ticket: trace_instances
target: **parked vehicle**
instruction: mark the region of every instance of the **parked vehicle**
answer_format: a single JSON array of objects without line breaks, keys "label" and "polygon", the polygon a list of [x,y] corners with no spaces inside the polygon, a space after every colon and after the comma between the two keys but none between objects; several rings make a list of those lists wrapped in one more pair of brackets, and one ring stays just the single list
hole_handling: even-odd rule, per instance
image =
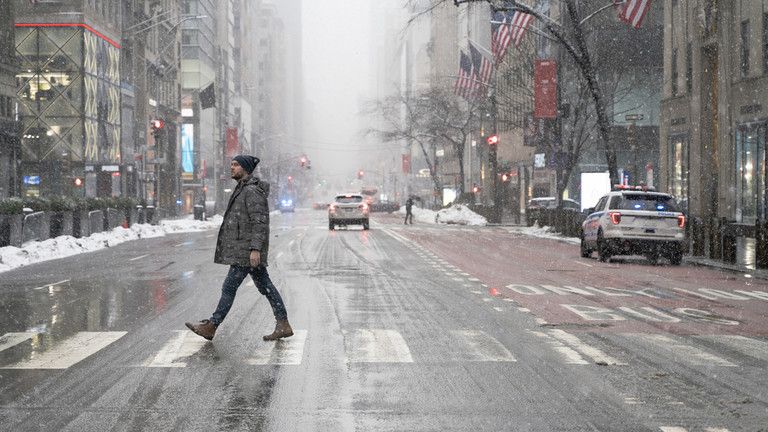
[{"label": "parked vehicle", "polygon": [[624,188],[612,191],[600,199],[595,207],[589,210],[589,215],[582,225],[581,244],[581,257],[589,257],[593,251],[597,251],[600,261],[608,261],[613,255],[645,255],[650,261],[655,262],[662,256],[668,259],[674,265],[681,265],[685,242],[685,230],[686,218],[672,195],[650,191]]},{"label": "parked vehicle", "polygon": [[[555,197],[540,197],[529,200],[526,206],[526,222],[527,226],[533,226],[536,221],[543,221],[545,212],[556,208],[556,201]],[[579,202],[569,199],[563,199],[563,209],[567,211],[580,212],[581,207]]]}]

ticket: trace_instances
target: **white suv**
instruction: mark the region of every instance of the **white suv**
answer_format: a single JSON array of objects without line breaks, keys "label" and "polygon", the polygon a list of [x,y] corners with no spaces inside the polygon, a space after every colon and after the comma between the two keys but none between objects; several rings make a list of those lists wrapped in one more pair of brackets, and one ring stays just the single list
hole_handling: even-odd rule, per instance
[{"label": "white suv", "polygon": [[674,265],[681,265],[685,244],[685,228],[686,218],[671,195],[643,190],[624,190],[612,191],[600,199],[594,209],[588,209],[589,215],[582,224],[581,247],[581,257],[590,257],[593,251],[597,250],[600,261],[607,261],[614,255],[645,255],[651,262],[656,262],[660,256],[664,256]]},{"label": "white suv", "polygon": [[328,207],[329,225],[329,230],[333,230],[337,224],[344,226],[357,224],[361,224],[364,230],[369,230],[369,206],[366,202],[362,194],[342,194],[336,196],[334,202]]}]

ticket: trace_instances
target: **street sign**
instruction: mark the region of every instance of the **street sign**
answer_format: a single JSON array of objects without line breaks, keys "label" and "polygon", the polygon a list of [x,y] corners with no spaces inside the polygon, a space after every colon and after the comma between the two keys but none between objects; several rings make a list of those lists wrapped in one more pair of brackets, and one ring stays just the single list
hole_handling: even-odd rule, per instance
[{"label": "street sign", "polygon": [[545,161],[545,154],[543,153],[538,153],[534,155],[534,168],[543,168],[546,166]]}]

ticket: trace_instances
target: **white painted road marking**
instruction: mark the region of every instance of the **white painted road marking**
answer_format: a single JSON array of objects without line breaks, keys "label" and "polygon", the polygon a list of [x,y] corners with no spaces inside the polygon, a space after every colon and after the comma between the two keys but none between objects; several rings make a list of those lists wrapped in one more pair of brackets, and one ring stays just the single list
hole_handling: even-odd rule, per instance
[{"label": "white painted road marking", "polygon": [[2,367],[2,369],[65,369],[77,363],[94,354],[124,336],[127,332],[119,331],[114,332],[79,332],[50,349],[41,353],[33,358],[21,361],[12,365]]},{"label": "white painted road marking", "polygon": [[454,360],[460,361],[483,362],[516,362],[515,357],[499,341],[482,331],[476,330],[454,330],[450,332],[457,340],[456,350],[453,352],[457,356]]},{"label": "white painted road marking", "polygon": [[182,368],[187,366],[186,362],[176,361],[179,359],[190,357],[199,351],[208,341],[187,330],[175,330],[175,335],[172,339],[168,341],[154,357],[147,360],[143,365],[147,367],[170,368]]},{"label": "white painted road marking", "polygon": [[728,346],[730,348],[748,356],[756,358],[761,360],[768,361],[768,342],[749,338],[743,336],[729,335],[715,335],[711,336],[697,336],[697,338],[711,341]]},{"label": "white painted road marking", "polygon": [[[687,428],[682,427],[672,426],[663,426],[659,428],[663,432],[688,432]],[[706,432],[729,432],[729,429],[725,428],[713,427],[707,427],[703,430]]]},{"label": "white painted road marking", "polygon": [[39,333],[33,332],[11,332],[7,333],[0,337],[0,351],[3,351],[33,338],[33,337]]},{"label": "white painted road marking", "polygon": [[148,254],[144,254],[146,255],[143,255],[129,259],[129,261],[134,261],[139,260],[148,256],[150,255]]},{"label": "white painted road marking", "polygon": [[593,265],[579,261],[574,261],[575,263],[588,267],[594,267],[594,265]]},{"label": "white painted road marking", "polygon": [[626,363],[621,362],[613,357],[609,356],[599,349],[582,342],[579,338],[574,335],[559,329],[555,329],[548,332],[551,336],[567,344],[581,353],[593,359],[595,363],[609,365],[626,365]]},{"label": "white painted road marking", "polygon": [[307,330],[294,330],[294,335],[289,338],[279,340],[273,343],[272,342],[259,346],[253,356],[245,361],[250,365],[300,365],[302,361],[305,343],[307,336]]},{"label": "white painted road marking", "polygon": [[346,337],[347,347],[347,363],[412,363],[413,360],[408,346],[400,333],[394,330],[374,329],[359,329],[349,333]]},{"label": "white painted road marking", "polygon": [[627,336],[635,339],[640,340],[665,351],[672,355],[677,360],[699,366],[718,366],[733,367],[737,366],[727,360],[692,346],[681,343],[674,339],[663,335],[639,334],[627,334]]},{"label": "white painted road marking", "polygon": [[67,279],[65,280],[60,281],[42,286],[40,286],[32,289],[35,290],[48,289],[54,286],[66,283],[70,281],[70,279]]},{"label": "white painted road marking", "polygon": [[578,352],[567,346],[566,346],[560,341],[551,337],[544,332],[532,331],[533,334],[543,339],[556,351],[563,356],[566,364],[580,364],[584,365],[589,364]]}]

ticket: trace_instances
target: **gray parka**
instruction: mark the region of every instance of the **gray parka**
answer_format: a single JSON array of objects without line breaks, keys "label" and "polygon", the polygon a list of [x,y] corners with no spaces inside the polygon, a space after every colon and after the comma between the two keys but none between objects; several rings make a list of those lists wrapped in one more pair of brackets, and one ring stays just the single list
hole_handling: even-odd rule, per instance
[{"label": "gray parka", "polygon": [[251,175],[240,181],[231,196],[218,236],[214,260],[215,263],[230,265],[250,266],[250,251],[255,250],[260,251],[262,265],[266,266],[269,246],[269,211],[268,204],[269,184]]}]

